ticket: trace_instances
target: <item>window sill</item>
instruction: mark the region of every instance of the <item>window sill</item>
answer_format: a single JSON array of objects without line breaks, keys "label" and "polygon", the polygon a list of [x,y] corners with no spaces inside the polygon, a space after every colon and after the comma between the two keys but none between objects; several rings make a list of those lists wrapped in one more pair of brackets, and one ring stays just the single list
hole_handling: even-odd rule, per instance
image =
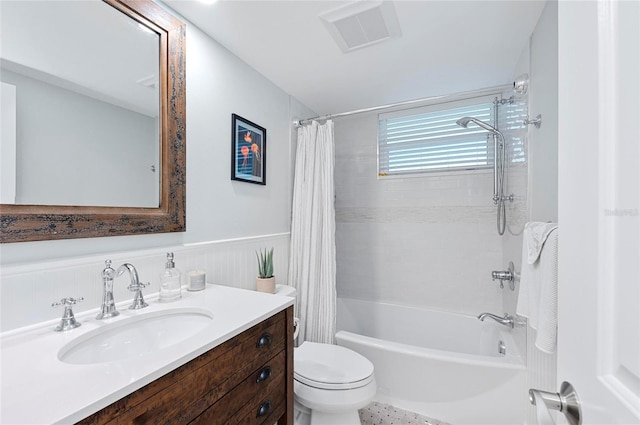
[{"label": "window sill", "polygon": [[464,170],[447,170],[418,173],[399,174],[385,175],[378,175],[378,180],[401,179],[426,178],[443,177],[449,177],[463,175],[474,175],[493,174],[493,168],[486,168],[488,169]]}]

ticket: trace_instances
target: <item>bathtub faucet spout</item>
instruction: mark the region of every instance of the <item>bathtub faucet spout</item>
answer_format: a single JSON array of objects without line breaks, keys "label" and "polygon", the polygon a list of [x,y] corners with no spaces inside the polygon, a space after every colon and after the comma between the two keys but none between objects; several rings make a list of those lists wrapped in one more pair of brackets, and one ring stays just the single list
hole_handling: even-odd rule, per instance
[{"label": "bathtub faucet spout", "polygon": [[514,328],[516,321],[513,316],[508,315],[510,314],[505,313],[504,317],[501,317],[490,313],[486,313],[486,312],[479,315],[478,318],[480,321],[484,321],[485,318],[488,317],[505,326],[509,327]]}]

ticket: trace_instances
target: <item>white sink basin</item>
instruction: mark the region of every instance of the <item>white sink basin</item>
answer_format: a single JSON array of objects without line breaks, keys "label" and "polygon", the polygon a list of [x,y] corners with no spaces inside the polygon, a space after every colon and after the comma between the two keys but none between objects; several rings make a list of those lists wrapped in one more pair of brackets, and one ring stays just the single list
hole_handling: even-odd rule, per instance
[{"label": "white sink basin", "polygon": [[107,324],[98,329],[88,332],[67,344],[58,352],[58,358],[63,362],[71,364],[89,364],[102,363],[139,357],[149,353],[164,349],[184,341],[210,325],[213,319],[213,314],[207,310],[195,308],[180,308],[148,313]]}]

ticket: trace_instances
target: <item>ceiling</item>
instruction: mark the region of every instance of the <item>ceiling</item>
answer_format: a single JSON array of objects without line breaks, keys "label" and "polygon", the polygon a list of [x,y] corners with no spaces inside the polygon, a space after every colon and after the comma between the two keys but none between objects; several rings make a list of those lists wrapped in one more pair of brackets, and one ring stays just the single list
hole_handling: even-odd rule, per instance
[{"label": "ceiling", "polygon": [[221,0],[210,5],[193,0],[164,0],[168,5],[288,93],[319,114],[334,113],[439,95],[456,93],[511,83],[515,76],[514,71],[545,4],[543,0],[460,1],[456,0],[393,0],[402,36],[346,53],[342,52],[319,17],[322,13],[353,3],[347,1],[261,0],[247,1]]}]

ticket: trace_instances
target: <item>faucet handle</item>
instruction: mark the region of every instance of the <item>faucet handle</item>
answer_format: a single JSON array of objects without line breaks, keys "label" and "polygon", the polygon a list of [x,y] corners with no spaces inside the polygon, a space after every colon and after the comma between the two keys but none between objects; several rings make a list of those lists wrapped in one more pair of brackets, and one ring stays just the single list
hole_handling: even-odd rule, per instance
[{"label": "faucet handle", "polygon": [[111,260],[107,259],[106,261],[105,259],[105,267],[102,272],[102,278],[105,279],[113,279],[116,275],[116,270],[112,268],[111,264],[112,264]]},{"label": "faucet handle", "polygon": [[51,307],[56,307],[62,305],[66,307],[68,306],[70,307],[78,303],[83,301],[84,299],[83,297],[77,298],[69,297],[65,297],[60,300],[60,301],[52,303]]},{"label": "faucet handle", "polygon": [[129,291],[133,292],[141,290],[150,285],[150,283],[146,283],[146,284],[141,282],[137,282],[129,285],[127,288]]},{"label": "faucet handle", "polygon": [[142,289],[150,285],[150,283],[145,283],[138,282],[135,284],[131,284],[127,287],[130,291],[135,292],[135,296],[133,301],[129,308],[130,309],[135,310],[147,307],[149,305],[144,300],[142,292]]},{"label": "faucet handle", "polygon": [[63,306],[65,307],[63,315],[59,324],[55,329],[55,331],[67,331],[81,326],[80,322],[77,322],[75,318],[72,310],[72,306],[85,299],[82,297],[78,298],[67,297],[60,299],[60,301],[52,303],[51,307]]}]

